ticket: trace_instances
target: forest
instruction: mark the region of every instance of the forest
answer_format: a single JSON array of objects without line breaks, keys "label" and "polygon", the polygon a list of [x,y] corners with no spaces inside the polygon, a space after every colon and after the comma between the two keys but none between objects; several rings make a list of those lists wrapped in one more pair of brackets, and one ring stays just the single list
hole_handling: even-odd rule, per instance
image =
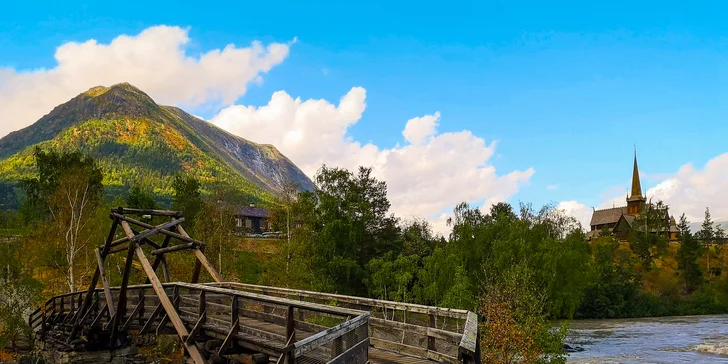
[{"label": "forest", "polygon": [[[633,317],[719,313],[728,313],[728,276],[722,274],[726,261],[723,251],[725,232],[711,220],[708,208],[700,231],[691,231],[684,215],[679,219],[679,242],[673,243],[650,228],[633,230],[626,241],[619,241],[607,231],[591,242],[578,222],[551,205],[537,208],[529,204],[497,203],[486,212],[462,202],[456,206],[448,222],[449,236],[436,235],[426,220],[401,218],[391,214],[386,182],[376,179],[369,168],[361,167],[357,171],[322,166],[314,178],[315,190],[302,192],[295,185],[287,185],[275,202],[269,203],[274,229],[285,233],[283,240],[249,239],[235,235],[234,201],[246,201],[246,196],[222,187],[203,190],[197,179],[180,173],[173,179],[171,204],[157,198],[148,186],[135,183],[127,194],[110,200],[104,193],[102,169],[94,159],[77,152],[35,152],[35,176],[22,181],[18,210],[3,210],[0,222],[3,235],[0,250],[0,344],[13,351],[29,333],[23,315],[50,296],[85,288],[96,264],[93,249],[103,242],[110,226],[109,212],[112,207],[165,208],[184,211],[188,233],[207,244],[205,253],[226,280],[312,290],[472,310],[480,315],[484,362],[509,363],[515,357],[526,363],[565,361],[563,342],[570,319]],[[170,259],[172,280],[187,280],[192,256],[180,254]],[[108,271],[112,285],[118,285],[123,265],[112,259]],[[644,213],[636,226],[654,226],[656,214]],[[662,204],[658,202],[647,211],[660,211]],[[161,356],[171,349],[157,348]]]}]

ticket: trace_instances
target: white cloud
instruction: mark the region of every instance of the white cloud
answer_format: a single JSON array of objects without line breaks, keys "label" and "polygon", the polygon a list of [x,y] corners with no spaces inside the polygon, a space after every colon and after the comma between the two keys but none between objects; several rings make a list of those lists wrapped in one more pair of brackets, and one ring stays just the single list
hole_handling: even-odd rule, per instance
[{"label": "white cloud", "polygon": [[361,165],[371,166],[376,177],[387,182],[393,212],[402,217],[421,216],[433,222],[436,231],[446,233],[444,221],[455,204],[464,201],[470,202],[485,201],[485,206],[505,200],[517,192],[520,185],[528,181],[534,172],[530,169],[499,175],[489,161],[493,154],[496,142],[487,143],[469,131],[438,133],[439,112],[408,120],[403,128],[404,145],[383,149],[371,143],[362,144],[347,135],[348,128],[359,121],[365,109],[366,90],[355,86],[335,105],[325,100],[296,100],[283,91],[275,93],[267,105],[259,107],[236,105],[222,110],[211,122],[233,133],[256,142],[273,144],[308,174],[312,176],[321,165],[339,166],[352,170]]},{"label": "white cloud", "polygon": [[557,210],[561,210],[567,215],[573,216],[580,222],[582,226],[585,230],[589,230],[590,225],[589,225],[591,217],[593,210],[591,207],[585,205],[574,200],[570,200],[568,201],[564,201],[558,204],[556,207]]},{"label": "white cloud", "polygon": [[552,184],[554,185],[549,185],[545,188],[549,191],[553,191],[558,190],[559,186],[559,184]]},{"label": "white cloud", "polygon": [[[728,194],[724,193],[728,190],[728,153],[724,153],[709,160],[702,169],[697,169],[691,164],[686,164],[680,167],[676,173],[663,176],[663,180],[656,185],[646,191],[646,197],[654,202],[661,200],[670,206],[670,212],[677,218],[684,212],[689,221],[694,223],[703,221],[705,208],[709,207],[714,221],[728,221]],[[588,223],[591,216],[591,208],[577,201],[563,201],[558,206],[581,221],[585,228],[588,228]],[[616,196],[604,199],[598,208],[603,208],[615,206],[622,206],[626,204],[624,196]]]},{"label": "white cloud", "polygon": [[285,60],[289,51],[289,44],[274,43],[264,46],[257,41],[246,47],[237,47],[231,44],[222,49],[214,49],[196,56],[188,56],[185,51],[185,45],[189,42],[188,29],[166,26],[154,26],[146,29],[137,35],[120,35],[107,44],[102,44],[93,39],[81,43],[69,42],[58,47],[55,54],[57,65],[50,69],[18,70],[0,67],[0,110],[3,110],[4,121],[0,127],[0,136],[29,125],[50,111],[55,106],[94,86],[128,82],[147,92],[158,102],[189,107],[209,103],[229,104],[245,93],[249,82],[261,82],[260,75]]}]

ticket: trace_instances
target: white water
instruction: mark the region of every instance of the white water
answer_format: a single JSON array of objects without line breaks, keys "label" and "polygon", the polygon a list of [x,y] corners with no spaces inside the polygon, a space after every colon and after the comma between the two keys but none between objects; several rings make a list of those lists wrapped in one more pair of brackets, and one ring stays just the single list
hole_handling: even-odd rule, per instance
[{"label": "white water", "polygon": [[689,316],[634,319],[596,320],[582,320],[572,321],[566,343],[584,348],[583,352],[570,354],[568,363],[590,364],[603,363],[635,364],[640,363],[689,363],[693,364],[714,363],[728,363],[728,315],[712,315],[708,316]]}]

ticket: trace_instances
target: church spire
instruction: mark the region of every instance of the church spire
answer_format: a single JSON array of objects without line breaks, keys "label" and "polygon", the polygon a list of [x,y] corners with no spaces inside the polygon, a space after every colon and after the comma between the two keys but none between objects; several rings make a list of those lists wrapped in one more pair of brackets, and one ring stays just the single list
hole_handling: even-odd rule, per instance
[{"label": "church spire", "polygon": [[636,147],[635,149],[634,160],[633,173],[632,180],[631,195],[629,199],[642,199],[642,192],[639,174],[636,153]]}]

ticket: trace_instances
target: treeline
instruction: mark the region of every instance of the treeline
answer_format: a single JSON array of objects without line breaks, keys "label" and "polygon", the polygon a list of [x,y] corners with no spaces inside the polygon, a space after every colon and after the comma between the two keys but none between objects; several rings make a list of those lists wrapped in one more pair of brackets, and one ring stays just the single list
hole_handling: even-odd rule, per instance
[{"label": "treeline", "polygon": [[[179,174],[172,183],[173,196],[171,206],[164,206],[145,185],[134,186],[125,198],[104,202],[103,174],[95,161],[78,153],[36,152],[36,176],[22,183],[23,197],[19,213],[6,212],[0,219],[6,230],[20,236],[20,241],[0,246],[0,286],[0,344],[10,345],[26,328],[21,314],[53,294],[85,288],[96,264],[93,250],[104,241],[110,225],[108,214],[111,207],[170,208],[185,212],[185,227],[194,237],[207,243],[205,254],[227,280],[363,296],[421,304],[476,310],[483,321],[481,344],[485,362],[500,363],[517,356],[524,362],[564,362],[563,341],[567,327],[552,328],[554,319],[630,317],[728,312],[728,279],[723,272],[725,260],[721,243],[725,233],[711,221],[708,210],[701,231],[692,233],[684,216],[679,220],[679,244],[671,244],[661,229],[663,204],[648,205],[646,213],[636,219],[626,243],[606,231],[590,243],[578,221],[549,206],[536,209],[528,204],[495,203],[487,212],[464,203],[456,206],[448,224],[452,232],[446,237],[435,234],[426,220],[402,219],[391,214],[386,183],[373,177],[371,169],[359,168],[356,172],[323,166],[315,177],[315,191],[300,192],[294,185],[286,185],[278,201],[271,205],[273,228],[287,234],[281,241],[251,241],[236,235],[235,209],[249,198],[223,186],[203,194],[199,180]],[[186,253],[168,257],[172,280],[188,280],[194,257]],[[112,284],[119,284],[124,257],[109,256],[107,270]],[[143,275],[138,273],[129,283],[142,283]]]}]

